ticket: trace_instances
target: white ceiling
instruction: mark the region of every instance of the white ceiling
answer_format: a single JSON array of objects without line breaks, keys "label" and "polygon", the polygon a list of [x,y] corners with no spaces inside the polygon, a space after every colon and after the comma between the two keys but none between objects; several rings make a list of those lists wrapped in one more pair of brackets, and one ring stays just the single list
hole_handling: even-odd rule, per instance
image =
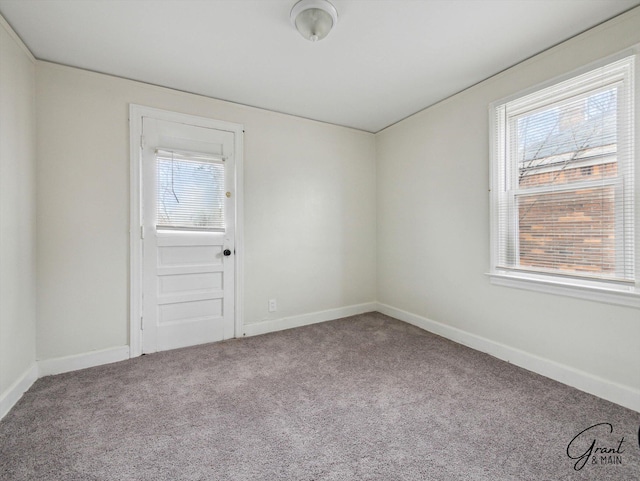
[{"label": "white ceiling", "polygon": [[326,39],[314,44],[302,38],[291,24],[288,15],[296,0],[0,0],[0,11],[37,58],[299,116],[375,132],[640,3],[640,0],[332,0],[339,13],[339,23]]}]

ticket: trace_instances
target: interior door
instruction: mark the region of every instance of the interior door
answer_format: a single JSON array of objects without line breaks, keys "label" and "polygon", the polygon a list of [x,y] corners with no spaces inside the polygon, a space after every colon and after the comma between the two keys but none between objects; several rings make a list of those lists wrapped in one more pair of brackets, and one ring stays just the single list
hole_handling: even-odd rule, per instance
[{"label": "interior door", "polygon": [[234,246],[235,216],[233,199],[234,183],[234,136],[232,132],[143,117],[142,167],[143,269],[142,332],[142,351],[146,353],[227,339],[234,336]]}]

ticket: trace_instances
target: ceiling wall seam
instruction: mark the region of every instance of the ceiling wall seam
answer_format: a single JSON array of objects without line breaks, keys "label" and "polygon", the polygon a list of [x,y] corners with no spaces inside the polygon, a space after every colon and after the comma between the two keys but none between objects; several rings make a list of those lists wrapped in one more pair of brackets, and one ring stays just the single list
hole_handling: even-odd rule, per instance
[{"label": "ceiling wall seam", "polygon": [[215,97],[213,97],[189,91],[161,85],[121,76],[83,68],[36,58],[34,59],[38,62],[63,69],[73,69],[89,75],[105,76],[126,81],[134,82],[151,88],[200,97],[211,100],[228,103],[242,108],[259,110],[265,112],[297,118],[305,121],[323,124],[334,127],[347,129],[375,136],[376,132],[369,131],[351,126],[343,125],[284,112],[251,105]]},{"label": "ceiling wall seam", "polygon": [[510,66],[505,68],[494,74],[442,99],[427,106],[375,132],[376,135],[410,118],[434,107],[440,104],[444,103],[461,94],[464,94],[473,90],[486,82],[498,80],[514,67],[526,65],[539,58],[554,54],[555,52],[564,48],[566,44],[575,40],[579,37],[586,37],[594,35],[602,30],[609,29],[626,20],[635,16],[640,16],[640,5],[629,9],[615,16],[601,22],[596,25],[563,40]]},{"label": "ceiling wall seam", "polygon": [[35,64],[36,60],[37,60],[26,44],[9,23],[0,13],[0,25],[14,41],[27,55],[31,62]]}]

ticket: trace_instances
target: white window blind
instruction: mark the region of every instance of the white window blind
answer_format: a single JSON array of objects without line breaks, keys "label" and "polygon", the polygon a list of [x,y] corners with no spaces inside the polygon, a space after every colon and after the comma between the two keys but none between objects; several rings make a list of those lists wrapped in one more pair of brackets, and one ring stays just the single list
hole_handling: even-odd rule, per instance
[{"label": "white window blind", "polygon": [[201,154],[163,150],[156,150],[157,184],[156,200],[157,212],[157,229],[168,229],[223,231],[225,227],[224,208],[225,199],[224,172],[224,159]]},{"label": "white window blind", "polygon": [[633,83],[634,57],[630,56],[539,91],[494,106],[493,159],[492,195],[494,208],[493,245],[493,271],[534,273],[538,276],[554,276],[626,284],[635,284],[634,233],[634,88]]}]

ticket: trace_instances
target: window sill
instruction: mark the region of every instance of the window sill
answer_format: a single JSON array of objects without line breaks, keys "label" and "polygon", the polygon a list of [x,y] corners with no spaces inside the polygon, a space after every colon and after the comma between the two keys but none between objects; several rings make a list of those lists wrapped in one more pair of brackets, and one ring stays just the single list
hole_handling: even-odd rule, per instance
[{"label": "window sill", "polygon": [[566,296],[593,301],[629,307],[640,308],[640,290],[636,287],[622,287],[614,285],[599,286],[589,285],[579,285],[565,279],[543,278],[533,275],[518,273],[492,272],[487,274],[490,278],[492,284],[502,286]]}]

